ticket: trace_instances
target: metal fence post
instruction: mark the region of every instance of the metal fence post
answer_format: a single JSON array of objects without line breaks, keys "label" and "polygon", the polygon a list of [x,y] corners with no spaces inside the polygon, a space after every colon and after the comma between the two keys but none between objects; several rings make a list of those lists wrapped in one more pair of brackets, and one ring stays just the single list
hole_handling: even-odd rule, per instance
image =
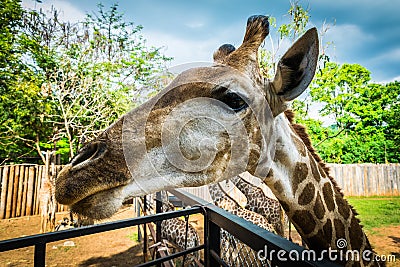
[{"label": "metal fence post", "polygon": [[45,267],[46,248],[46,243],[45,243],[39,242],[41,243],[37,243],[34,248],[34,267]]},{"label": "metal fence post", "polygon": [[211,255],[214,254],[220,256],[221,248],[220,249],[221,243],[221,239],[220,241],[221,235],[221,230],[219,226],[212,222],[212,221],[208,220],[207,225],[208,230],[207,232],[208,236],[206,236],[207,242],[206,246],[207,266],[211,267],[220,266],[220,263]]},{"label": "metal fence post", "polygon": [[[162,192],[157,192],[156,195],[156,214],[164,212],[162,210],[161,193]],[[161,221],[157,221],[156,224],[156,243],[162,242],[161,241]],[[157,267],[161,267],[162,264],[158,262]],[[156,252],[155,255],[156,259],[158,256],[158,255]]]},{"label": "metal fence post", "polygon": [[[148,244],[147,227],[147,223],[143,224],[143,233],[144,237],[143,238],[143,252],[144,262],[147,262],[148,260],[148,254],[147,256],[148,248]],[[147,195],[143,196],[143,211],[144,215],[147,215],[147,203],[146,196]]]}]

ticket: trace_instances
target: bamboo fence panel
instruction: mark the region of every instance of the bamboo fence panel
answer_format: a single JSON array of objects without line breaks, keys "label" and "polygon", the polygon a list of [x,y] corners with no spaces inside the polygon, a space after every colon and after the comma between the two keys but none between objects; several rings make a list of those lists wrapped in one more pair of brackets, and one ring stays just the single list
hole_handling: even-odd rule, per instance
[{"label": "bamboo fence panel", "polygon": [[[16,217],[35,215],[39,215],[41,211],[39,194],[41,183],[45,170],[45,166],[22,164],[20,165],[14,165],[0,166],[0,219],[6,219]],[[57,204],[56,211],[59,212],[68,210],[69,207]],[[62,166],[56,166],[56,174],[61,171]]]},{"label": "bamboo fence panel", "polygon": [[[39,215],[41,211],[39,193],[42,179],[45,171],[45,167],[40,165],[34,165],[22,164],[20,165],[14,165],[0,166],[0,219],[24,216]],[[400,164],[349,164],[345,165],[337,164],[329,164],[331,177],[332,175],[346,196],[396,196],[400,195]],[[195,188],[187,188],[188,191],[208,201],[211,201],[207,186]],[[57,204],[57,212],[63,211],[67,211],[69,207]],[[57,175],[61,170],[62,166],[56,166],[55,171]],[[237,197],[241,197],[239,193]]]}]

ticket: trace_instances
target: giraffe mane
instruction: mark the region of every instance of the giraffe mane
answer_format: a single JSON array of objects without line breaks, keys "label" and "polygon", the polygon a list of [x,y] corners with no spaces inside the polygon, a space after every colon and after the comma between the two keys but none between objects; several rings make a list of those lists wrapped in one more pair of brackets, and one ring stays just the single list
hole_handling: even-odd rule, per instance
[{"label": "giraffe mane", "polygon": [[[330,174],[330,169],[321,158],[312,144],[311,139],[307,131],[306,127],[300,124],[295,123],[295,113],[291,110],[285,110],[284,114],[286,116],[296,133],[301,139],[306,146],[307,150],[311,153],[312,157],[316,160],[317,163],[327,175],[331,181],[337,191],[343,198],[344,196],[342,190],[335,180]],[[354,215],[354,216],[358,215],[357,211],[355,210],[353,206],[349,204],[347,200],[345,199],[352,211]],[[358,218],[356,218],[358,222],[360,222]]]},{"label": "giraffe mane", "polygon": [[[306,127],[300,124],[295,123],[295,113],[291,110],[285,110],[284,113],[288,120],[289,120],[290,124],[297,134],[301,139],[306,146],[307,149],[311,154],[318,164],[326,174],[339,194],[343,197],[344,200],[347,204],[352,212],[354,217],[363,229],[363,226],[358,217],[357,218],[358,213],[352,205],[348,201],[345,197],[340,187],[337,183],[335,179],[330,175],[330,169],[321,158],[312,144],[311,139],[307,131]],[[374,247],[372,246],[367,238],[366,240],[367,244],[371,247],[372,251],[375,253]],[[382,266],[386,266],[385,262]]]}]

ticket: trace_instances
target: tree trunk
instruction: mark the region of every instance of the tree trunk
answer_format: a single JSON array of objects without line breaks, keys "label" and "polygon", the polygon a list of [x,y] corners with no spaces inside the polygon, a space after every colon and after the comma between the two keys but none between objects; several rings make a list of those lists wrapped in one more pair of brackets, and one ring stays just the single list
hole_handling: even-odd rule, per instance
[{"label": "tree trunk", "polygon": [[41,233],[53,231],[55,230],[55,214],[56,210],[55,189],[55,183],[56,170],[54,162],[55,156],[55,151],[52,152],[48,151],[46,153],[46,159],[41,181],[40,193],[41,219]]}]

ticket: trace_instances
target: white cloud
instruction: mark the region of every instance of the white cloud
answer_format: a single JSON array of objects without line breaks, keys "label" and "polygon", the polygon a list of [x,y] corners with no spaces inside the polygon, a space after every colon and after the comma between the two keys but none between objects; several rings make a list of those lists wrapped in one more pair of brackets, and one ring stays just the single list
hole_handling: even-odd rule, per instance
[{"label": "white cloud", "polygon": [[385,84],[396,81],[400,81],[400,76],[396,76],[396,77],[391,78],[379,81],[378,83],[381,84]]},{"label": "white cloud", "polygon": [[380,54],[372,59],[372,61],[376,63],[389,62],[399,62],[400,60],[400,47],[398,47],[396,48],[391,50]]},{"label": "white cloud", "polygon": [[344,59],[359,49],[366,47],[371,42],[375,39],[374,34],[370,33],[363,32],[358,25],[350,24],[342,24],[334,26],[329,29],[324,37],[324,42],[333,42],[333,46],[331,45],[328,50],[335,48],[335,56],[337,56],[340,61]]},{"label": "white cloud", "polygon": [[194,29],[196,28],[200,28],[204,26],[205,24],[202,22],[193,22],[189,23],[186,23],[185,25],[190,28]]},{"label": "white cloud", "polygon": [[192,62],[212,62],[212,56],[214,51],[221,45],[225,43],[231,43],[237,47],[242,38],[241,34],[244,34],[238,29],[242,29],[236,25],[232,25],[228,27],[225,27],[222,31],[216,32],[212,38],[206,38],[202,40],[194,39],[188,36],[188,38],[183,37],[179,37],[173,34],[152,30],[147,30],[144,27],[143,34],[146,39],[148,44],[157,47],[165,47],[165,54],[168,56],[174,57],[173,63],[174,65]]},{"label": "white cloud", "polygon": [[41,8],[43,11],[47,11],[51,10],[51,6],[52,7],[59,11],[59,16],[60,20],[65,21],[73,22],[82,21],[85,17],[85,13],[70,3],[70,2],[62,0],[55,0],[43,1],[43,3],[37,3],[36,1],[28,0],[23,0],[21,5],[25,8],[32,9],[37,9],[37,10]]},{"label": "white cloud", "polygon": [[174,57],[173,64],[181,64],[196,61],[212,61],[212,51],[215,46],[212,40],[198,41],[187,39],[180,38],[167,33],[152,31],[144,31],[143,33],[149,45],[157,47],[165,47],[165,55]]}]

